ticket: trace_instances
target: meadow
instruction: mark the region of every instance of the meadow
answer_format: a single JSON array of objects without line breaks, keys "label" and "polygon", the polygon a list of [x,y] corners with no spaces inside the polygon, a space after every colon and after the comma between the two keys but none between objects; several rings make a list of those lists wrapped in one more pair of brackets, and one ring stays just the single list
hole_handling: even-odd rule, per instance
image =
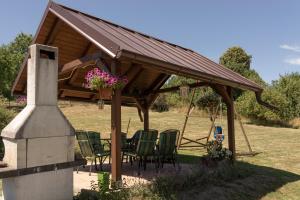
[{"label": "meadow", "polygon": [[[262,199],[266,200],[275,199],[300,199],[300,129],[276,127],[260,126],[244,123],[244,127],[246,131],[253,150],[260,153],[253,157],[238,157],[236,164],[237,168],[242,170],[241,174],[233,178],[226,181],[222,180],[207,184],[203,183],[195,184],[183,191],[177,193],[183,199],[204,197],[202,199]],[[109,137],[110,133],[110,106],[105,106],[104,110],[98,110],[97,105],[72,103],[72,105],[66,104],[60,104],[62,110],[75,129],[92,130],[101,132],[101,137]],[[156,129],[160,131],[171,128],[181,130],[185,115],[183,109],[159,113],[157,112],[150,112],[150,128]],[[210,125],[210,119],[203,114],[199,113],[199,116],[190,118],[189,122],[186,129],[186,135],[190,138],[197,138],[206,136]],[[124,107],[122,110],[122,131],[126,132],[129,120],[130,118],[130,126],[128,132],[128,136],[132,135],[135,131],[142,128],[143,124],[139,119],[136,108],[128,108]],[[181,159],[182,162],[190,162],[198,164],[200,156],[205,154],[205,150],[184,150],[179,151],[180,157],[189,159]],[[236,144],[237,152],[243,152],[247,151],[247,145],[236,120]],[[226,127],[226,119],[224,116],[222,120],[218,119],[216,123],[223,126],[225,134],[225,140],[224,145],[227,146]]]}]

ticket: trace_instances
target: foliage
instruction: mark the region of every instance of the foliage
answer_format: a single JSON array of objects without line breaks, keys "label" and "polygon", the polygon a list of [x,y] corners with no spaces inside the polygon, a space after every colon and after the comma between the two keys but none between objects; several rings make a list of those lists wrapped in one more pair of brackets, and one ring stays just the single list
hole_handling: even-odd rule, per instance
[{"label": "foliage", "polygon": [[33,36],[22,33],[21,33],[16,36],[16,38],[12,42],[6,45],[2,45],[0,48],[0,94],[4,95],[5,97],[10,98],[10,91],[13,81],[15,78],[26,53],[29,45],[30,45]]},{"label": "foliage", "polygon": [[283,76],[281,76],[276,82],[275,80],[272,84],[273,88],[273,91],[276,91],[282,95],[286,99],[286,103],[285,108],[281,109],[285,117],[285,119],[289,119],[298,118],[300,117],[300,73],[296,72],[294,73],[287,74]]},{"label": "foliage", "polygon": [[107,172],[102,172],[98,173],[98,183],[99,191],[106,192],[109,190],[109,173]]},{"label": "foliage", "polygon": [[98,184],[93,181],[91,181],[91,190],[87,190],[83,189],[80,193],[75,196],[74,196],[73,200],[98,200],[107,199],[116,200],[129,199],[129,194],[127,189],[126,188],[114,189],[109,189],[109,173],[107,172],[102,172],[98,173]]},{"label": "foliage", "polygon": [[300,86],[300,77],[299,73],[292,73],[281,76],[279,80],[273,82],[271,86],[265,88],[262,97],[263,100],[277,107],[280,111],[273,111],[266,108],[260,105],[256,101],[255,94],[252,92],[246,92],[241,95],[237,100],[236,106],[240,114],[249,118],[253,121],[257,121],[258,120],[268,122],[266,121],[282,122],[286,122],[300,116]]},{"label": "foliage", "polygon": [[207,143],[207,147],[208,157],[214,160],[220,160],[227,159],[231,159],[232,153],[231,151],[225,148],[223,148],[222,143],[221,141],[216,140],[212,140]]},{"label": "foliage", "polygon": [[226,52],[220,57],[219,62],[221,64],[238,73],[244,75],[246,71],[250,70],[250,68],[251,60],[252,56],[247,54],[244,49],[240,48],[242,47],[235,46],[226,50]]},{"label": "foliage", "polygon": [[[166,102],[172,107],[181,107],[187,104],[192,95],[190,91],[188,97],[181,97],[179,91],[173,91],[166,94]],[[173,75],[164,86],[164,88],[179,86],[187,84],[195,83],[195,81],[194,79],[186,78],[181,76]],[[198,96],[199,92],[196,92],[196,97]]]},{"label": "foliage", "polygon": [[128,82],[127,77],[121,77],[115,76],[96,67],[95,68],[89,71],[88,72],[85,77],[86,83],[84,86],[93,90],[98,90],[103,88],[120,89],[124,87],[127,83]]},{"label": "foliage", "polygon": [[221,97],[214,91],[210,88],[208,88],[203,90],[203,95],[199,95],[197,100],[196,103],[197,107],[203,110],[208,109],[211,115],[215,112],[216,107],[220,104]]},{"label": "foliage", "polygon": [[254,93],[249,91],[246,92],[237,99],[236,104],[237,109],[240,114],[249,118],[254,121],[260,120],[263,121],[280,121],[281,119],[285,119],[287,118],[281,110],[284,109],[286,105],[286,100],[281,93],[274,91],[269,88],[268,88],[264,90],[262,97],[263,100],[270,103],[270,104],[275,105],[280,109],[280,111],[272,111],[257,103],[256,98]]},{"label": "foliage", "polygon": [[16,99],[16,103],[23,105],[27,103],[27,97],[22,95],[20,97],[19,95]]},{"label": "foliage", "polygon": [[[0,106],[0,134],[3,128],[5,128],[5,127],[13,118],[15,114],[13,112],[6,109]],[[5,152],[4,145],[1,137],[0,140],[0,160],[2,160],[4,155],[4,150]]]},{"label": "foliage", "polygon": [[151,108],[152,111],[163,112],[165,112],[169,110],[169,106],[166,100],[166,95],[164,94],[160,94],[162,95],[159,95],[157,99],[155,101]]},{"label": "foliage", "polygon": [[12,120],[15,115],[15,113],[7,109],[0,106],[0,133],[4,127]]},{"label": "foliage", "polygon": [[[255,70],[254,70],[250,68],[252,56],[247,54],[245,50],[238,46],[234,46],[226,50],[220,58],[219,61],[220,64],[247,78],[262,86],[263,88],[266,84],[265,83]],[[234,89],[233,93],[234,99],[236,99],[243,94],[243,91],[239,89]]]}]

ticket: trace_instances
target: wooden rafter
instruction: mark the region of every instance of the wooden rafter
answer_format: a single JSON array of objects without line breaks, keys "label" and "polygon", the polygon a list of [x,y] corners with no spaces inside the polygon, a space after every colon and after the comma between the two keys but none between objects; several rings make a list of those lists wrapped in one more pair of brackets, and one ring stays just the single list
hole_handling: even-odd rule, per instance
[{"label": "wooden rafter", "polygon": [[62,66],[61,70],[60,75],[66,74],[73,70],[75,68],[79,68],[89,64],[95,63],[97,60],[101,59],[102,55],[102,53],[100,52],[98,52],[96,53],[82,57],[78,59],[72,60],[74,61],[69,62]]},{"label": "wooden rafter", "polygon": [[51,30],[46,39],[45,44],[50,45],[51,45],[55,42],[54,41],[56,38],[63,23],[63,21],[58,18],[56,18],[51,29],[49,30]]},{"label": "wooden rafter", "polygon": [[[149,91],[149,94],[164,93],[175,91],[179,90],[181,85],[176,86],[167,88],[159,89],[153,91]],[[207,86],[210,84],[207,82],[195,82],[197,83],[189,84],[189,88],[193,88],[205,86]]]},{"label": "wooden rafter", "polygon": [[129,81],[123,89],[124,92],[128,92],[128,90],[132,85],[137,78],[142,72],[144,69],[139,65],[133,64],[130,69],[125,76],[127,77]]},{"label": "wooden rafter", "polygon": [[167,76],[169,77],[168,75],[164,74],[159,74],[158,76],[153,82],[150,86],[145,93],[149,93],[149,91],[154,91],[152,90],[160,89],[156,86],[161,85],[161,82],[164,82]]},{"label": "wooden rafter", "polygon": [[93,43],[89,42],[88,43],[86,47],[82,53],[81,52],[81,57],[85,56],[87,54],[91,47]]},{"label": "wooden rafter", "polygon": [[[155,91],[161,88],[168,79],[169,79],[170,75],[162,74],[154,81],[154,82],[151,86],[152,89],[150,90],[152,91],[154,90]],[[157,94],[149,94],[147,97],[147,103],[150,108],[154,102],[159,95],[159,93],[155,93]]]},{"label": "wooden rafter", "polygon": [[225,86],[214,84],[209,85],[221,96],[223,100],[226,104],[227,105],[232,103],[232,101],[229,95],[228,94],[226,87],[227,86]]}]

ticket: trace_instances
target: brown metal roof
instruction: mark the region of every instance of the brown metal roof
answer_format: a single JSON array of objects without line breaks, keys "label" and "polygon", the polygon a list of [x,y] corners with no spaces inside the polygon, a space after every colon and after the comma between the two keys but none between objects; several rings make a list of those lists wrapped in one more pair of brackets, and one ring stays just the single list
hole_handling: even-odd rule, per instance
[{"label": "brown metal roof", "polygon": [[[236,73],[225,67],[218,64],[194,51],[147,35],[107,21],[55,3],[50,1],[46,10],[42,21],[35,37],[34,43],[40,43],[59,47],[60,65],[61,67],[70,61],[101,50],[111,59],[116,59],[122,61],[130,60],[133,63],[141,63],[149,66],[141,75],[144,79],[152,69],[161,73],[153,74],[152,82],[162,73],[166,75],[176,74],[193,78],[200,80],[253,91],[257,92],[261,92],[262,88],[255,83]],[[26,62],[25,62],[14,85],[13,92],[19,92],[23,90],[26,83]]]}]

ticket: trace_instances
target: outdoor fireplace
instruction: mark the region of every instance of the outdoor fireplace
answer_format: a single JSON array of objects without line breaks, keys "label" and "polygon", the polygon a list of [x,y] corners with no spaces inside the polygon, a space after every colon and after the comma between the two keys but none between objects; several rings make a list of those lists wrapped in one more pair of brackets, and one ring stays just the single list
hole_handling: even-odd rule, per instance
[{"label": "outdoor fireplace", "polygon": [[27,78],[27,105],[3,130],[1,134],[5,147],[5,155],[4,160],[10,169],[31,169],[36,173],[21,176],[9,177],[3,179],[3,198],[6,200],[63,200],[72,199],[73,193],[73,169],[69,166],[63,168],[59,168],[54,167],[54,170],[44,170],[48,167],[49,169],[59,163],[69,163],[74,161],[74,129],[57,106],[57,90],[58,68],[58,48],[46,46],[37,44],[30,46],[30,57],[28,61]]}]

